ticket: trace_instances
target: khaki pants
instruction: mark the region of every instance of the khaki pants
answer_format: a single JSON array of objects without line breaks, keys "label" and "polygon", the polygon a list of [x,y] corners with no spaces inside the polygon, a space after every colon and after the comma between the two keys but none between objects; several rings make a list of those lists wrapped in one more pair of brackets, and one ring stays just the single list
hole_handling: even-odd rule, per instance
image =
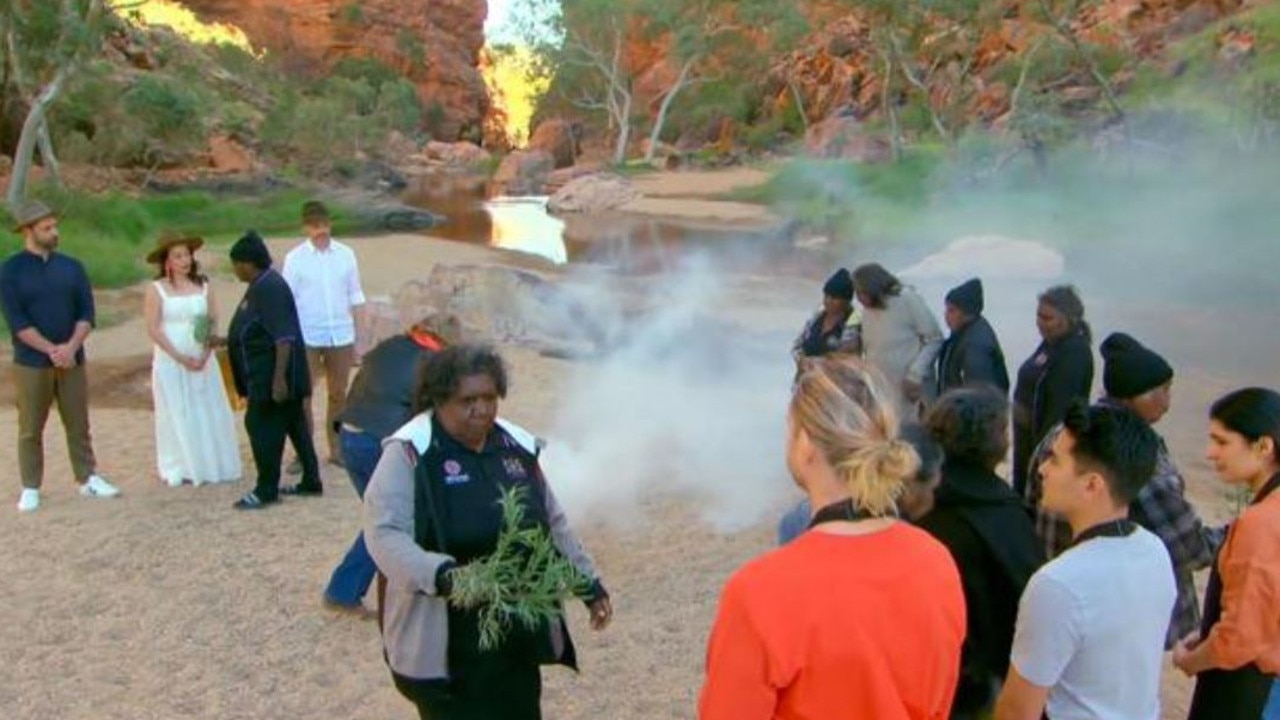
[{"label": "khaki pants", "polygon": [[70,369],[36,368],[14,365],[14,374],[19,431],[19,462],[21,482],[24,488],[39,489],[42,483],[44,461],[43,454],[43,431],[52,405],[56,402],[66,436],[70,459],[76,482],[83,484],[95,470],[95,460],[91,444],[88,409],[88,388],[85,366],[81,365]]},{"label": "khaki pants", "polygon": [[[324,429],[327,440],[328,460],[341,459],[341,452],[337,433],[333,426],[335,421],[344,408],[351,371],[354,364],[354,344],[329,348],[307,347],[306,355],[313,387],[317,385],[322,375],[325,379],[327,394],[327,411]],[[314,434],[314,421],[310,396],[304,403],[308,432]]]}]

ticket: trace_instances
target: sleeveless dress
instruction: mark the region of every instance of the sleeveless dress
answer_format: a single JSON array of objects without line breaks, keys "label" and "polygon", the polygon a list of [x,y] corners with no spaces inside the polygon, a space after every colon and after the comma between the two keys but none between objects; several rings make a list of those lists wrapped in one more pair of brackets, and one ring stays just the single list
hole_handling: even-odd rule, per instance
[{"label": "sleeveless dress", "polygon": [[[154,404],[157,466],[161,479],[173,487],[189,481],[196,485],[239,480],[242,473],[241,459],[230,407],[217,362],[211,357],[201,371],[193,372],[180,364],[157,346],[153,354],[152,385]],[[162,302],[162,333],[180,354],[199,357],[204,351],[195,338],[196,320],[208,312],[207,283],[198,295],[170,296],[158,281],[156,287]]]}]

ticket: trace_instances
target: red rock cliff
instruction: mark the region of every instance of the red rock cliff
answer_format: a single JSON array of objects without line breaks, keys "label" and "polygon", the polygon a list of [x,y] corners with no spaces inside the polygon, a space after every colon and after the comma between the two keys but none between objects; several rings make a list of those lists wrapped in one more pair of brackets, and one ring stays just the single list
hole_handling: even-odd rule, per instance
[{"label": "red rock cliff", "polygon": [[[479,67],[484,38],[483,26],[487,11],[487,0],[435,0],[414,2],[406,0],[180,0],[204,20],[229,23],[241,28],[255,45],[281,55],[291,67],[316,72],[346,57],[373,57],[396,69],[417,85],[435,135],[446,140],[479,132],[491,102]],[[430,111],[435,102],[443,111]]]}]

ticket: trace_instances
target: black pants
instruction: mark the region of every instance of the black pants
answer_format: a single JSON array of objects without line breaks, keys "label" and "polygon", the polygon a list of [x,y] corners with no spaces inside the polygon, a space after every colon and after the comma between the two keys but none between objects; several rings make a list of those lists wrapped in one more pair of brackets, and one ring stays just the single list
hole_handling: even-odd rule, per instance
[{"label": "black pants", "polygon": [[422,681],[393,674],[396,689],[417,707],[421,720],[541,720],[540,704],[541,684],[540,669],[536,663],[499,655],[491,659],[474,659],[463,668],[457,668],[455,677],[448,681],[438,680]]},{"label": "black pants", "polygon": [[250,399],[245,414],[245,427],[250,439],[257,475],[257,483],[253,492],[262,502],[272,502],[278,498],[283,450],[287,436],[297,450],[303,469],[301,485],[305,487],[317,487],[321,485],[318,463],[311,435],[307,427],[302,399],[292,399],[282,403],[267,401],[257,401]]},{"label": "black pants", "polygon": [[1235,670],[1208,670],[1197,675],[1196,683],[1188,716],[1188,720],[1261,720],[1276,677],[1262,672],[1255,664],[1251,663]]}]

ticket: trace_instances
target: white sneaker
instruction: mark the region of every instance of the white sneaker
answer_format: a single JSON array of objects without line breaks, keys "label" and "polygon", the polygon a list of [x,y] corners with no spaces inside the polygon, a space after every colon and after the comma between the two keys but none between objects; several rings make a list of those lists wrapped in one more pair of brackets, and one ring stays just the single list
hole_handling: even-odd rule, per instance
[{"label": "white sneaker", "polygon": [[23,488],[17,507],[20,512],[30,512],[38,509],[40,501],[39,489]]},{"label": "white sneaker", "polygon": [[116,497],[120,494],[120,490],[101,476],[95,473],[89,476],[88,480],[81,486],[80,491],[81,495],[85,497],[108,498]]}]

